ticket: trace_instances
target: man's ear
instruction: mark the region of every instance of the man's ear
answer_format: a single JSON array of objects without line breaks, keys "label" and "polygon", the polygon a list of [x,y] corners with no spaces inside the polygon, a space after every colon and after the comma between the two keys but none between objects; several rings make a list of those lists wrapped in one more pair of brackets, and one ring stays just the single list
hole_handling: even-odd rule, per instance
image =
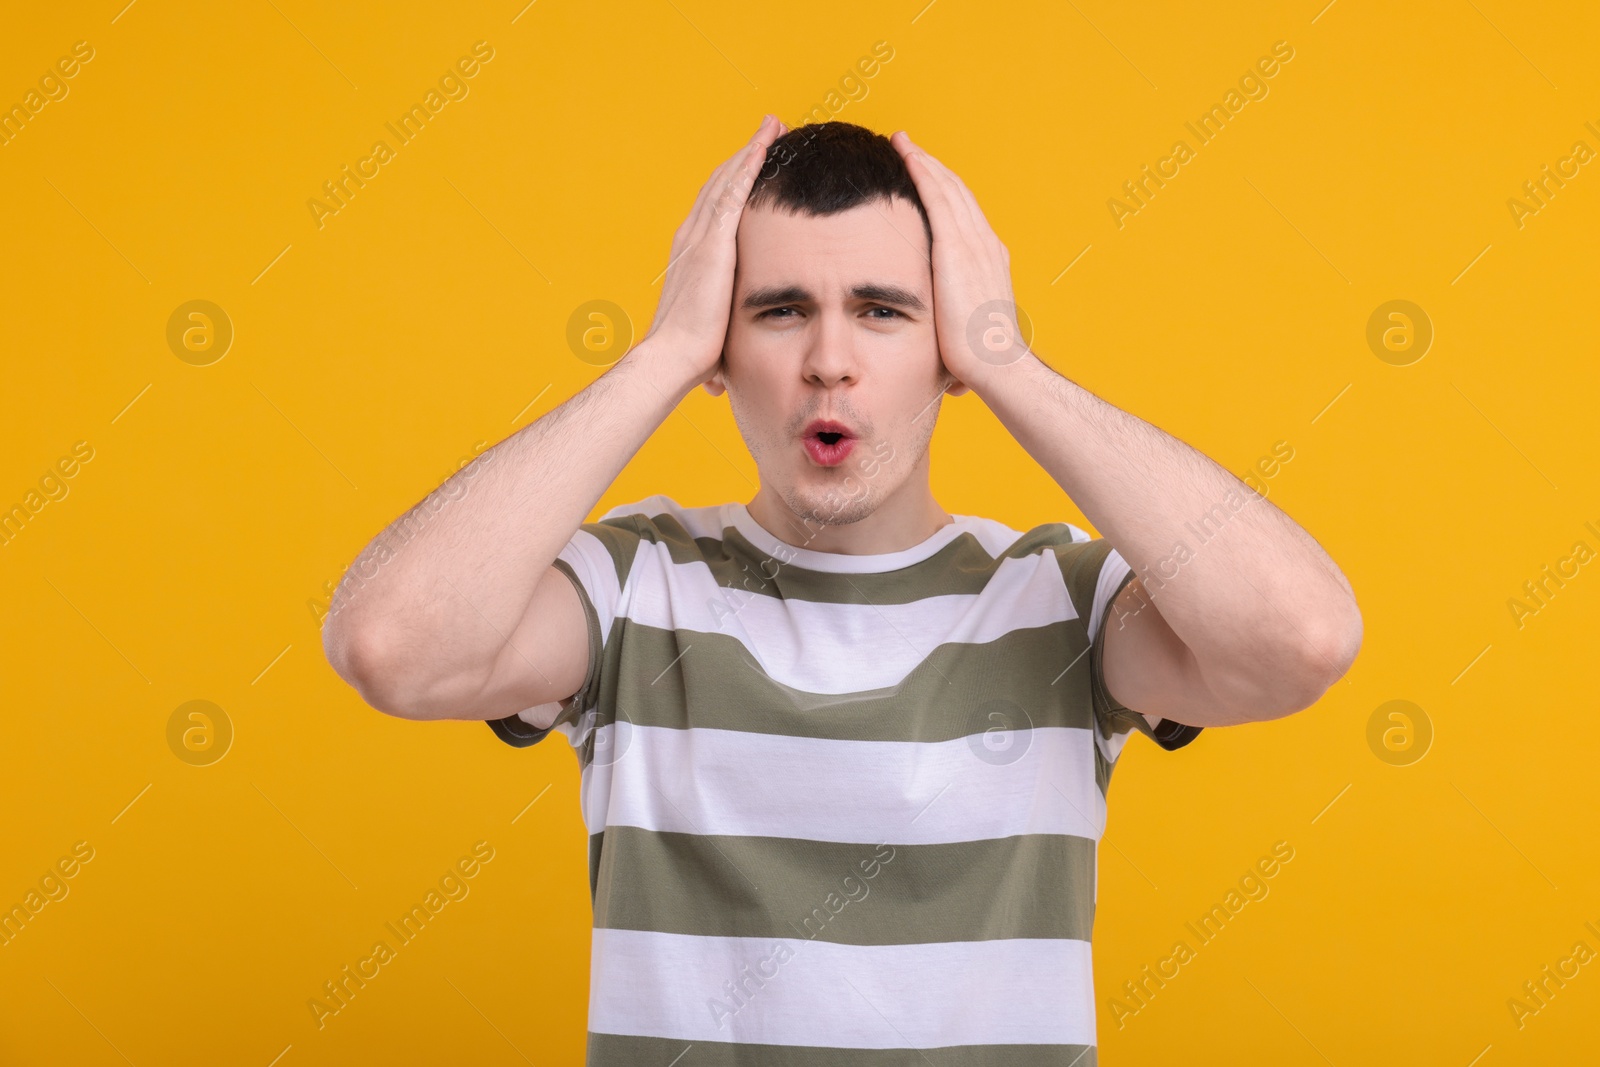
[{"label": "man's ear", "polygon": [[709,395],[714,397],[719,396],[726,392],[726,383],[724,378],[725,364],[720,358],[717,367],[711,377],[700,385]]},{"label": "man's ear", "polygon": [[945,382],[944,393],[951,396],[960,396],[970,391],[970,387],[960,381],[946,369],[942,374]]}]

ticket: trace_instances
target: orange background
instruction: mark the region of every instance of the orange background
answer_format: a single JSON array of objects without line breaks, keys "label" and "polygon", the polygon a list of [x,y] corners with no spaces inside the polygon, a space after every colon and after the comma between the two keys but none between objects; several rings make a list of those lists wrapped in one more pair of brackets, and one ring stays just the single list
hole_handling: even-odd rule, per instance
[{"label": "orange background", "polygon": [[[1553,1064],[1593,1056],[1600,967],[1592,961],[1519,1027],[1507,1002],[1600,928],[1594,669],[1600,578],[1591,562],[1518,627],[1507,602],[1581,540],[1600,551],[1594,423],[1600,167],[1591,161],[1520,227],[1507,202],[1581,140],[1600,151],[1600,19],[1592,5],[1507,3],[1154,5],[816,4],[783,12],[695,0],[604,7],[560,1],[352,8],[290,0],[224,5],[107,2],[10,13],[0,43],[0,103],[19,101],[81,39],[95,54],[0,152],[8,237],[0,268],[5,340],[0,506],[20,505],[80,440],[94,453],[0,552],[7,762],[0,904],[19,903],[80,840],[94,853],[0,954],[0,1063],[580,1063],[584,1040],[590,912],[574,755],[558,740],[516,751],[476,723],[411,724],[368,709],[323,660],[315,606],[364,544],[471,454],[537,417],[601,373],[567,348],[567,317],[586,300],[614,300],[645,330],[672,234],[708,173],[771,111],[797,124],[879,40],[894,52],[837,117],[914,136],[963,176],[1011,252],[1016,291],[1053,366],[1242,474],[1284,441],[1294,452],[1268,482],[1272,499],[1319,538],[1352,580],[1365,615],[1366,643],[1351,673],[1312,710],[1274,723],[1211,731],[1177,754],[1134,739],[1113,782],[1095,946],[1102,1062]],[[935,492],[948,510],[1029,525],[1084,517],[972,395],[948,403],[934,442]],[[689,506],[751,498],[756,476],[723,400],[695,392],[653,437],[599,509],[664,491]],[[493,849],[469,888],[320,1030],[307,1005],[479,841]],[[1136,1015],[1119,1019],[1111,1000],[1281,840],[1295,858]],[[426,127],[319,229],[308,204],[480,40],[495,53]],[[1109,203],[1280,42],[1295,56],[1122,228]],[[1367,346],[1368,317],[1396,298],[1420,306],[1436,333],[1423,358],[1396,367]],[[220,306],[235,332],[224,358],[196,367],[168,347],[168,317],[191,299]],[[234,731],[224,758],[195,767],[169,745],[168,721],[191,699],[215,703]],[[1424,757],[1369,744],[1369,720],[1389,700],[1413,701],[1434,735]]]}]

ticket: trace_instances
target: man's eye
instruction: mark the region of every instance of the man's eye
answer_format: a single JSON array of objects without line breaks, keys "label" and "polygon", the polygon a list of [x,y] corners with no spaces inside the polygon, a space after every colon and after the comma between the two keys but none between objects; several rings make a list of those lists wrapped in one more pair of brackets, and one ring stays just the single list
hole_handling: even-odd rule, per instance
[{"label": "man's eye", "polygon": [[772,317],[777,318],[790,317],[782,313],[795,311],[790,307],[779,307],[765,310],[761,312],[756,316],[758,319]]},{"label": "man's eye", "polygon": [[886,322],[888,318],[897,317],[904,317],[902,313],[896,309],[880,306],[868,310],[871,312],[884,312],[888,314],[882,317]]}]

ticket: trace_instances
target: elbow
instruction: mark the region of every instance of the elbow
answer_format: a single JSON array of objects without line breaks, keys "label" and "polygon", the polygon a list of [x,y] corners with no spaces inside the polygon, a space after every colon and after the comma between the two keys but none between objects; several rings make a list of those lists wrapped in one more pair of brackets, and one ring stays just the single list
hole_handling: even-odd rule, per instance
[{"label": "elbow", "polygon": [[1313,631],[1310,644],[1315,651],[1313,662],[1307,668],[1320,682],[1319,696],[1348,673],[1361,648],[1364,635],[1363,621],[1359,610],[1352,600],[1347,611],[1338,618]]},{"label": "elbow", "polygon": [[363,701],[376,710],[397,717],[409,719],[426,719],[419,703],[408,689],[390,651],[390,642],[375,628],[336,623],[331,614],[325,622],[322,634],[325,655],[332,669],[360,695]]},{"label": "elbow", "polygon": [[1305,641],[1300,642],[1299,668],[1289,673],[1294,683],[1286,687],[1279,701],[1279,710],[1272,717],[1280,717],[1310,708],[1349,672],[1362,644],[1363,626],[1359,612],[1353,606],[1346,617],[1308,628]]},{"label": "elbow", "polygon": [[1358,611],[1347,618],[1319,625],[1299,627],[1292,645],[1278,648],[1274,654],[1252,656],[1250,664],[1209,680],[1218,713],[1212,725],[1239,725],[1283,718],[1314,706],[1349,670],[1362,644],[1362,625]]}]

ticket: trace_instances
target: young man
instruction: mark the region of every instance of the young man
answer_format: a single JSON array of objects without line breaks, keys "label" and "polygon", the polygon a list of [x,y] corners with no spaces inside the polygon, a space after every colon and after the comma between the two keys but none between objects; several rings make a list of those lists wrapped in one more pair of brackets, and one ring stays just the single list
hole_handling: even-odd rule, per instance
[{"label": "young man", "polygon": [[[1090,940],[1108,776],[1133,730],[1176,750],[1205,728],[1281,717],[1309,706],[1347,670],[1361,642],[1361,620],[1348,582],[1307,532],[1203,455],[1057,375],[1017,338],[1007,254],[961,180],[910,141],[835,122],[788,131],[769,116],[750,143],[713,173],[674,239],[658,311],[647,336],[586,390],[487,452],[418,531],[410,512],[373,541],[341,585],[323,631],[330,662],[377,709],[413,719],[482,719],[513,746],[561,733],[579,758],[594,908],[588,1064],[1094,1064]],[[930,492],[928,447],[942,394],[978,394],[1105,536],[1055,522],[1022,533],[991,519],[945,513]],[[697,385],[726,396],[761,478],[750,502],[688,508],[660,495],[584,519],[649,435]]]}]

